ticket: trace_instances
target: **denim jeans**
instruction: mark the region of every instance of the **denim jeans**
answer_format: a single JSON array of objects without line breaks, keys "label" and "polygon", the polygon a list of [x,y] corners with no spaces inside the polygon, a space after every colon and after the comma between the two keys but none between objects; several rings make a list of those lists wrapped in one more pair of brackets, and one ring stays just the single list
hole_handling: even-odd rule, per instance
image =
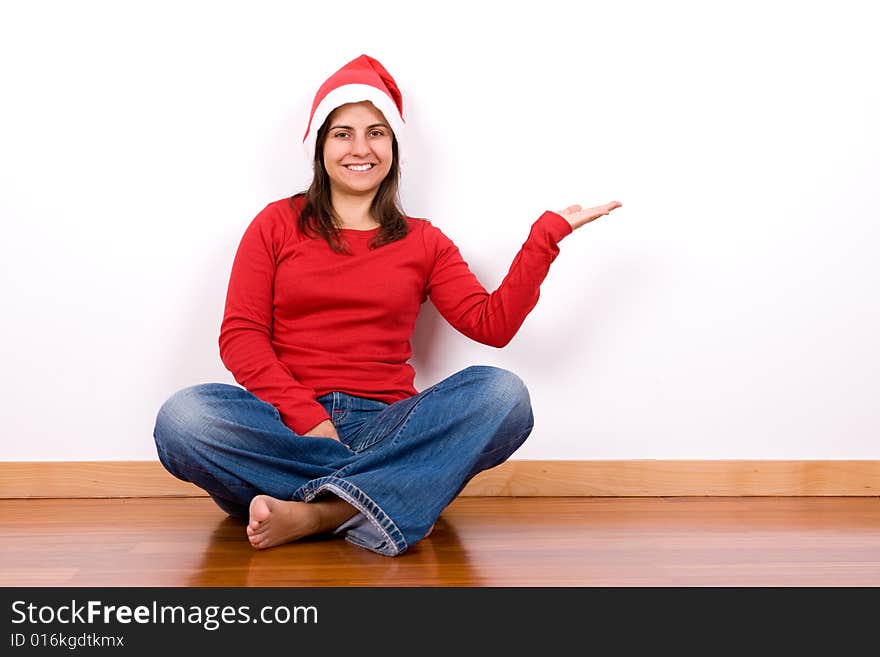
[{"label": "denim jeans", "polygon": [[247,518],[249,502],[260,493],[280,499],[310,502],[330,493],[350,503],[359,513],[335,530],[352,543],[387,556],[397,556],[425,536],[444,508],[456,497],[473,476],[506,460],[525,440],[533,428],[533,416],[528,392],[521,379],[507,370],[489,366],[473,366],[458,372],[414,396],[390,404],[334,391],[318,398],[334,422],[340,440],[300,436],[284,425],[276,408],[239,386],[213,382],[185,388],[172,395],[159,410],[154,433],[159,459],[172,475],[203,488],[226,513]]}]

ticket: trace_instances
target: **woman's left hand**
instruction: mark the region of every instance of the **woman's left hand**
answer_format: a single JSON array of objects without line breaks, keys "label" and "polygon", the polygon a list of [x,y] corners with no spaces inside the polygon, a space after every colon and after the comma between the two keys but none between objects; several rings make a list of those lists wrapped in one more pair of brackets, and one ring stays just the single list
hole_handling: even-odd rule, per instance
[{"label": "woman's left hand", "polygon": [[584,209],[579,205],[573,205],[557,212],[571,224],[573,230],[578,228],[596,219],[601,216],[609,214],[613,210],[623,205],[617,201],[613,201],[603,205]]}]

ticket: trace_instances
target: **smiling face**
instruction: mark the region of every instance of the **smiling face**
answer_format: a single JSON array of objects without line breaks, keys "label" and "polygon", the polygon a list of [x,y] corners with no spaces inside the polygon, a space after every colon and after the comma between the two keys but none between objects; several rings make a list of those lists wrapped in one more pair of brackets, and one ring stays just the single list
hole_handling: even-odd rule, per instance
[{"label": "smiling face", "polygon": [[342,105],[334,110],[327,120],[328,128],[323,146],[323,160],[330,182],[331,191],[335,194],[373,197],[391,169],[393,158],[393,134],[383,114],[367,101]]}]

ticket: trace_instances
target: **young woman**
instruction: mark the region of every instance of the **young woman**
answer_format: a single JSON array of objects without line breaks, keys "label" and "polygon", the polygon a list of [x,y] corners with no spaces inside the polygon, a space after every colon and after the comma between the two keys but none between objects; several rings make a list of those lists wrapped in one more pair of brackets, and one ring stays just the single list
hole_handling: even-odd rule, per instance
[{"label": "young woman", "polygon": [[332,75],[317,92],[303,143],[314,162],[314,178],[307,192],[268,204],[246,228],[233,263],[219,340],[220,357],[241,387],[213,382],[179,390],[160,408],[154,433],[159,459],[174,476],[204,488],[226,513],[249,519],[245,532],[254,548],[267,548],[316,534],[341,535],[354,544],[388,556],[398,556],[428,533],[439,515],[475,474],[504,462],[532,432],[533,418],[528,391],[518,375],[492,366],[471,366],[418,393],[414,387],[410,341],[421,304],[429,299],[449,323],[472,340],[498,347],[508,344],[537,302],[540,286],[558,252],[558,243],[575,229],[621,206],[617,201],[584,210],[576,204],[558,212],[547,211],[537,219],[502,284],[490,295],[478,281],[452,242],[429,221],[405,216],[398,205],[399,160],[405,142],[401,94],[393,78],[377,60],[363,54]]}]

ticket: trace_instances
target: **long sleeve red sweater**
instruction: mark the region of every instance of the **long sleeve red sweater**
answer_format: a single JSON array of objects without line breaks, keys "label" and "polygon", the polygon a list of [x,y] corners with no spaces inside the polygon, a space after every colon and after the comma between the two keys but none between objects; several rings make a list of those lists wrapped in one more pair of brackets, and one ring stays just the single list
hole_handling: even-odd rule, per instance
[{"label": "long sleeve red sweater", "polygon": [[372,250],[367,245],[378,230],[342,230],[352,255],[334,253],[323,238],[308,238],[299,231],[297,221],[302,197],[272,202],[255,217],[243,235],[232,266],[219,340],[220,358],[239,384],[277,409],[286,425],[301,435],[329,417],[317,398],[334,390],[390,403],[415,395],[411,340],[420,306],[429,298],[443,317],[458,331],[480,343],[503,348],[513,337],[539,299],[539,287],[559,252],[558,242],[573,230],[561,215],[547,211],[538,218],[498,289],[489,294],[477,279],[452,241],[426,219],[407,218],[410,233],[405,238]]}]

